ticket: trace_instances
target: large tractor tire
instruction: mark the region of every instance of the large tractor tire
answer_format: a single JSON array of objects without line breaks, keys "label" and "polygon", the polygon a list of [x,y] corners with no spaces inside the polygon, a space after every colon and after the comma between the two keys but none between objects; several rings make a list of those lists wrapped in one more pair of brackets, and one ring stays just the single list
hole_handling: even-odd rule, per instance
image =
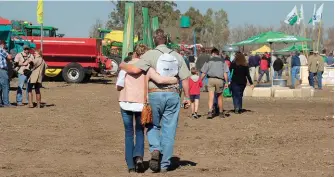
[{"label": "large tractor tire", "polygon": [[79,83],[83,82],[83,81],[85,77],[85,71],[83,67],[80,64],[76,63],[71,63],[64,67],[64,69],[62,71],[62,75],[64,80],[69,83]]},{"label": "large tractor tire", "polygon": [[108,71],[111,75],[117,75],[120,70],[119,65],[121,64],[122,60],[122,58],[118,56],[114,55],[114,56],[107,57],[112,61],[112,69]]}]

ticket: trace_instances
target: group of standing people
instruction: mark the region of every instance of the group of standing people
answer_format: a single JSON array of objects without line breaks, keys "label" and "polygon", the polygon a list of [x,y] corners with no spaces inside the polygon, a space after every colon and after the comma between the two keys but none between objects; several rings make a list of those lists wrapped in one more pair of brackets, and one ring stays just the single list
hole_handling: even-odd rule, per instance
[{"label": "group of standing people", "polygon": [[[324,68],[326,65],[332,67],[334,66],[333,54],[331,52],[329,58],[321,56],[318,51],[311,52],[309,57],[307,58],[302,51],[297,51],[289,54],[287,58],[282,57],[284,56],[279,56],[273,53],[271,55],[266,52],[263,54],[259,55],[254,52],[252,52],[248,59],[249,70],[251,75],[251,79],[254,80],[254,76],[256,75],[256,72],[259,72],[259,76],[256,83],[260,83],[262,79],[264,74],[266,75],[266,82],[270,82],[270,76],[269,72],[272,72],[273,79],[282,79],[282,75],[284,70],[285,70],[284,65],[286,63],[291,82],[290,88],[294,89],[298,85],[302,84],[301,73],[302,67],[307,66],[309,74],[308,78],[310,87],[315,87],[315,80],[317,81],[318,89],[322,89],[322,75],[324,71]],[[298,84],[295,83],[298,81]]]},{"label": "group of standing people", "polygon": [[17,89],[16,100],[17,106],[24,106],[23,101],[23,91],[24,85],[26,88],[26,99],[29,108],[34,108],[33,101],[33,95],[32,91],[34,87],[36,95],[36,100],[37,106],[35,107],[41,108],[41,96],[40,89],[42,86],[42,80],[45,70],[47,66],[45,62],[42,57],[42,54],[40,50],[35,50],[33,54],[31,54],[31,50],[29,46],[25,45],[23,47],[23,51],[15,55],[13,62],[12,60],[13,56],[8,53],[6,44],[4,41],[0,41],[0,107],[13,107],[9,101],[10,81],[12,76],[11,71],[17,72],[18,81],[18,85]]}]

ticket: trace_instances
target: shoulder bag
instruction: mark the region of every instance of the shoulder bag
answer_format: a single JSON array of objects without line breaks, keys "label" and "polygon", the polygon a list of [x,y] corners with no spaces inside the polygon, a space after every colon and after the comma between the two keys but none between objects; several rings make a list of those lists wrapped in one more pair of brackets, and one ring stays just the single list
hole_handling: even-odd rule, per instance
[{"label": "shoulder bag", "polygon": [[152,110],[150,104],[149,106],[148,97],[148,80],[147,75],[144,75],[144,100],[145,100],[143,108],[141,114],[141,122],[142,126],[146,126],[147,124],[151,124],[152,122]]}]

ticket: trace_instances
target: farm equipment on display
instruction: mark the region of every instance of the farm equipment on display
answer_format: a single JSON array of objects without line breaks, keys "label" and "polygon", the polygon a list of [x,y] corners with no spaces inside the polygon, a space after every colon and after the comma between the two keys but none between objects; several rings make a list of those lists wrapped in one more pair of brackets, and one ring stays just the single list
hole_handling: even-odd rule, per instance
[{"label": "farm equipment on display", "polygon": [[[12,25],[12,32],[17,35],[22,36],[41,36],[41,26],[39,25],[33,25],[30,23],[25,21],[25,22],[14,20],[11,21]],[[56,31],[58,31],[58,28],[51,26],[43,26],[43,36],[46,37],[63,37],[64,35],[65,34],[60,34]]]},{"label": "farm equipment on display", "polygon": [[[5,41],[8,52],[14,55],[18,53],[23,51],[23,46],[26,45],[33,49],[34,48],[37,46],[30,40],[24,39],[20,36],[12,32],[12,26],[10,21],[6,19],[0,17],[0,40]],[[13,75],[9,76],[12,77]]]},{"label": "farm equipment on display", "polygon": [[[62,78],[67,82],[72,83],[79,83],[84,81],[88,81],[94,72],[99,73],[105,73],[112,69],[111,62],[107,57],[102,54],[102,47],[100,39],[88,38],[68,38],[61,34],[57,34],[57,28],[49,26],[43,26],[43,57],[47,64],[48,68],[45,73],[46,76],[51,77],[56,77],[61,73]],[[38,50],[41,46],[41,26],[37,26],[27,23],[19,24],[15,22],[13,24],[9,23],[15,27],[12,34],[16,34],[25,41],[31,41],[35,43]]]}]

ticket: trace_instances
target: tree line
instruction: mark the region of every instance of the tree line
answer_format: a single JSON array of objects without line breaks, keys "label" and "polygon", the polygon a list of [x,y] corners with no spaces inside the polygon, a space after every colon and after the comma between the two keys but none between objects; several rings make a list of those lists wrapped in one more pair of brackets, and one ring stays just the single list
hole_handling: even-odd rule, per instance
[{"label": "tree line", "polygon": [[[135,1],[135,26],[134,30],[135,34],[141,34],[142,30],[142,7],[148,7],[150,17],[156,16],[159,18],[160,28],[162,28],[171,35],[172,41],[179,43],[193,44],[193,29],[196,34],[196,41],[206,47],[213,47],[222,48],[225,44],[230,44],[244,40],[254,35],[272,30],[294,35],[300,35],[301,29],[301,25],[289,26],[283,22],[276,28],[272,26],[265,27],[263,26],[249,24],[245,24],[235,27],[230,27],[229,24],[227,12],[223,9],[216,11],[210,8],[203,15],[198,8],[190,7],[185,13],[181,13],[178,9],[176,3],[172,1]],[[98,37],[97,28],[105,26],[105,28],[119,30],[123,30],[124,17],[125,11],[125,1],[112,1],[115,7],[109,15],[109,19],[105,25],[99,19],[92,27],[90,33],[90,37]],[[334,48],[334,27],[327,28],[321,28],[320,47],[332,51]],[[189,16],[191,20],[191,28],[179,28],[180,18],[182,15]],[[318,29],[313,31],[311,27],[306,28],[306,37],[311,38],[315,40],[318,33]],[[255,49],[260,46],[245,46],[245,51],[249,51]],[[277,49],[282,48],[286,44],[277,44],[273,47]]]}]

